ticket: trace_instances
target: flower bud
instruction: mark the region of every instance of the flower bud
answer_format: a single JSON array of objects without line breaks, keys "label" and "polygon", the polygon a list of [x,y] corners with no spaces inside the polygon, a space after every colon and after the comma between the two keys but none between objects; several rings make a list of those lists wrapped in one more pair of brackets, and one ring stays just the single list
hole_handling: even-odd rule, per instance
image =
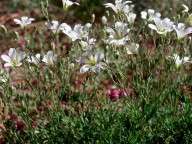
[{"label": "flower bud", "polygon": [[1,27],[5,32],[6,34],[7,32],[7,30],[5,26],[3,25],[1,25]]},{"label": "flower bud", "polygon": [[108,17],[110,17],[110,15],[109,11],[106,11],[107,18]]},{"label": "flower bud", "polygon": [[107,22],[107,19],[104,15],[102,18],[102,23],[104,26]]},{"label": "flower bud", "polygon": [[94,23],[95,19],[95,14],[92,14],[92,23]]},{"label": "flower bud", "polygon": [[70,69],[73,69],[75,65],[73,64],[75,63],[70,63],[69,66]]},{"label": "flower bud", "polygon": [[16,40],[17,39],[19,39],[19,35],[17,31],[15,31]]}]

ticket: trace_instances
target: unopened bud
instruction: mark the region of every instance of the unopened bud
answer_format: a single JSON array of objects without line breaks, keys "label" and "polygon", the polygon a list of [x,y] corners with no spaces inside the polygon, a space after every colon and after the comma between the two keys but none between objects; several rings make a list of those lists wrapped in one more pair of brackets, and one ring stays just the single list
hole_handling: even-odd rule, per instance
[{"label": "unopened bud", "polygon": [[107,19],[104,15],[102,18],[102,23],[104,26],[107,22]]},{"label": "unopened bud", "polygon": [[6,34],[7,32],[7,30],[5,26],[3,25],[1,25],[1,27],[5,32]]},{"label": "unopened bud", "polygon": [[95,19],[95,14],[92,14],[92,23],[94,23]]},{"label": "unopened bud", "polygon": [[52,49],[55,50],[55,46],[56,47],[54,42],[51,42]]},{"label": "unopened bud", "polygon": [[19,35],[17,31],[15,31],[16,38],[19,39]]},{"label": "unopened bud", "polygon": [[113,15],[113,16],[113,20],[115,23],[116,19],[115,15]]},{"label": "unopened bud", "polygon": [[107,18],[108,17],[110,17],[110,15],[109,11],[106,11]]},{"label": "unopened bud", "polygon": [[72,69],[73,69],[75,65],[73,64],[75,63],[71,63],[70,65],[69,63],[69,68]]}]

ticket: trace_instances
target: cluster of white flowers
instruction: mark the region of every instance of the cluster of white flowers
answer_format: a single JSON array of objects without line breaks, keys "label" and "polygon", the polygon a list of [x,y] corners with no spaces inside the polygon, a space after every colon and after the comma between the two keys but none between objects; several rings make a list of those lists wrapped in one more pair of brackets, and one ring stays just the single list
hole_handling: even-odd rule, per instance
[{"label": "cluster of white flowers", "polygon": [[51,29],[54,34],[58,34],[61,29],[62,32],[62,29],[63,31],[66,26],[66,25],[67,24],[63,23],[59,25],[59,22],[57,21],[53,21],[50,23],[46,22],[45,25],[46,25],[50,28],[48,29]]},{"label": "cluster of white flowers", "polygon": [[[60,25],[58,21],[53,20],[45,23],[45,24],[51,30],[53,34],[58,35],[60,31],[69,37],[72,42],[76,42],[77,41],[80,45],[84,53],[80,56],[76,57],[75,60],[83,65],[80,69],[80,73],[84,73],[90,69],[94,72],[97,73],[106,67],[105,56],[102,52],[95,52],[94,46],[96,39],[90,36],[90,30],[93,24],[89,23],[85,24],[84,26],[80,24],[76,24],[73,28],[66,23],[61,23]],[[114,45],[117,47],[123,46],[129,55],[133,54],[137,54],[139,51],[139,44],[132,41],[130,32],[136,18],[136,15],[133,11],[134,6],[131,1],[115,0],[115,4],[109,3],[104,4],[107,8],[111,8],[115,12],[118,17],[124,15],[125,20],[118,18],[118,21],[114,21],[114,25],[103,27],[108,35],[108,39],[104,41],[109,45]],[[161,19],[161,14],[152,9],[148,9],[148,11],[141,11],[141,18],[145,20],[148,25],[148,27],[154,30],[159,34],[166,34],[171,31],[175,30],[178,38],[180,39],[189,34],[192,33],[192,27],[185,28],[185,23],[179,23],[176,25],[168,18]],[[49,51],[41,57],[39,53],[30,56],[23,52],[18,49],[10,48],[8,54],[1,55],[1,57],[5,62],[4,67],[11,67],[15,68],[21,66],[25,57],[27,62],[37,65],[42,61],[49,67],[53,67],[58,60],[58,56],[53,51]],[[18,18],[13,20],[24,29],[36,19],[23,16],[20,21]],[[176,53],[171,58],[175,59],[176,66],[190,61],[189,57],[180,58]],[[79,3],[68,1],[70,0],[62,0],[64,11],[74,4],[79,5]],[[0,80],[4,83],[8,78],[8,76],[4,70],[0,70]],[[102,20],[103,25],[107,25],[107,18],[103,15]],[[185,5],[182,6],[185,8],[184,12],[188,12],[189,8]],[[154,24],[151,23],[154,22]]]},{"label": "cluster of white flowers", "polygon": [[[26,57],[26,53],[24,52],[20,52],[19,49],[11,48],[9,49],[9,54],[5,54],[1,55],[1,57],[6,63],[5,62],[4,67],[18,67],[22,65],[22,61],[26,58],[26,60],[27,62],[36,64],[36,65],[41,61],[40,58],[41,57],[39,53],[34,56],[27,56],[27,59]],[[53,63],[57,61],[57,54],[54,54],[53,51],[48,51],[46,55],[45,53],[44,56],[42,60],[45,64],[49,66],[53,66],[55,64]]]},{"label": "cluster of white flowers", "polygon": [[[189,27],[185,29],[185,24],[183,23],[178,23],[178,26],[174,25],[174,21],[173,23],[169,18],[160,19],[161,15],[160,13],[156,13],[153,9],[149,9],[148,12],[148,13],[144,11],[141,12],[141,17],[144,19],[149,19],[147,20],[151,22],[154,21],[154,24],[148,24],[148,27],[154,30],[159,34],[167,34],[165,33],[170,32],[174,30],[175,30],[177,35],[178,39],[182,38],[187,35],[191,33],[192,33],[192,27]],[[183,5],[185,9],[185,10],[183,11],[188,12],[189,9],[188,8],[186,5]],[[147,16],[148,14],[148,18]]]},{"label": "cluster of white flowers", "polygon": [[128,54],[136,54],[139,50],[139,44],[136,44],[136,46],[133,42],[131,45],[127,45],[127,43],[130,39],[130,33],[129,35],[130,30],[129,25],[127,24],[133,25],[136,18],[136,14],[134,13],[133,12],[134,5],[128,5],[132,3],[132,1],[127,1],[123,2],[122,0],[115,0],[115,5],[114,5],[111,3],[104,4],[107,8],[109,7],[117,14],[121,14],[125,15],[125,16],[127,20],[128,24],[126,23],[121,21],[116,21],[113,27],[107,27],[106,30],[108,34],[109,32],[109,37],[107,41],[109,44],[113,44],[117,46],[119,46],[124,45],[126,48]]},{"label": "cluster of white flowers", "polygon": [[88,36],[90,27],[93,26],[89,23],[88,23],[84,26],[83,26],[80,24],[75,25],[73,31],[72,28],[70,26],[66,24],[64,29],[63,32],[64,33],[69,36],[69,39],[70,37],[72,41],[76,41],[78,39],[86,39]]},{"label": "cluster of white flowers", "polygon": [[161,16],[161,14],[157,12],[156,13],[154,9],[148,9],[147,13],[146,11],[142,11],[141,14],[141,18],[143,19],[147,19],[149,21],[153,21],[155,17],[156,18],[160,18]]}]

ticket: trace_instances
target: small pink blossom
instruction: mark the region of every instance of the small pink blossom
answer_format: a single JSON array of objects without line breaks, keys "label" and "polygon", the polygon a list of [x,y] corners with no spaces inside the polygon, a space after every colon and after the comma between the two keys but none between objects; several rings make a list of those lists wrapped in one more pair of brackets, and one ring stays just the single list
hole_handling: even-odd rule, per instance
[{"label": "small pink blossom", "polygon": [[118,88],[116,89],[107,90],[107,92],[106,92],[109,97],[111,100],[115,100],[119,99],[122,95],[122,91]]},{"label": "small pink blossom", "polygon": [[21,47],[25,47],[26,41],[22,39],[20,40],[17,41],[17,42]]}]

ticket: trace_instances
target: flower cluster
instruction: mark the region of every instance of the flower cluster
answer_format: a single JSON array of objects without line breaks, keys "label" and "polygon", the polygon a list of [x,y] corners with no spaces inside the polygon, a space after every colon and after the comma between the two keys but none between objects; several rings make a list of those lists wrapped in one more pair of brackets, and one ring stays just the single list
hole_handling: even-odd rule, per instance
[{"label": "flower cluster", "polygon": [[[58,35],[62,31],[66,36],[68,36],[72,43],[77,43],[83,53],[76,57],[75,60],[83,65],[80,69],[80,73],[84,73],[90,69],[97,74],[99,72],[107,66],[107,61],[106,63],[107,56],[103,55],[105,54],[99,50],[95,50],[96,38],[93,37],[91,31],[93,24],[89,23],[84,25],[80,24],[75,24],[73,28],[68,24],[64,23],[59,24],[59,21],[53,20],[45,23],[46,26],[51,30],[54,35]],[[115,4],[109,3],[104,4],[107,8],[111,8],[115,13],[118,19],[113,21],[115,22],[109,25],[106,16],[102,16],[102,22],[104,26],[103,30],[107,35],[107,39],[103,39],[106,45],[117,48],[123,47],[126,51],[128,55],[138,54],[140,45],[132,37],[133,33],[132,32],[136,15],[133,11],[134,11],[134,6],[131,1],[115,0]],[[192,27],[186,28],[186,23],[179,23],[176,25],[168,18],[161,19],[161,14],[157,12],[153,9],[149,9],[146,11],[141,11],[141,17],[150,28],[155,31],[159,34],[166,34],[174,30],[176,31],[176,34],[179,40],[192,32]],[[43,61],[48,67],[53,67],[56,62],[58,62],[58,56],[55,51],[50,50],[42,56],[38,53],[34,55],[29,55],[25,52],[22,52],[18,49],[10,48],[8,54],[1,55],[1,57],[5,62],[4,67],[11,67],[15,68],[21,66],[23,63],[23,61],[26,57],[26,61],[33,64],[38,65]],[[20,25],[24,29],[36,19],[24,16],[20,19],[14,19],[15,23]],[[178,55],[174,54],[172,58],[175,59],[176,66],[186,62],[189,62],[190,58],[185,56],[182,60]],[[79,5],[79,3],[68,1],[70,0],[62,0],[64,11],[74,4]],[[1,77],[1,81],[6,81],[6,77],[3,70],[0,71]],[[184,12],[188,12],[189,10],[187,6],[183,5],[185,9]],[[25,48],[25,44],[18,43],[23,46],[21,48]],[[117,49],[116,53],[119,53]],[[26,42],[25,38],[23,41]]]}]

